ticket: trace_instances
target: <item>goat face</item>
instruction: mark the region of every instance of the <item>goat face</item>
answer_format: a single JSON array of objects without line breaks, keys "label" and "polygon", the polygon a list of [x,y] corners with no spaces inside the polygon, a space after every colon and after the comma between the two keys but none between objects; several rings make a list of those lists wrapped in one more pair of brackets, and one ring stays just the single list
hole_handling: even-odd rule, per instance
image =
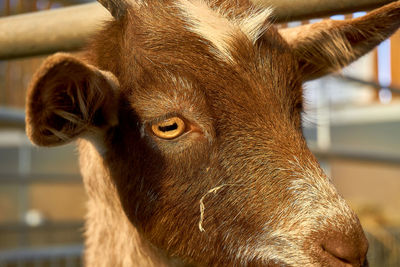
[{"label": "goat face", "polygon": [[27,111],[28,136],[39,145],[58,145],[78,137],[86,138],[96,145],[102,158],[102,162],[116,188],[126,216],[145,238],[168,255],[178,257],[189,263],[204,265],[361,266],[364,262],[368,245],[357,217],[338,194],[307,147],[301,131],[302,83],[344,66],[368,51],[399,27],[400,2],[389,5],[362,18],[338,23],[327,21],[293,30],[277,30],[270,23],[270,10],[258,10],[245,0],[231,4],[221,1],[182,0],[128,4],[117,21],[112,22],[91,42],[85,60],[59,53],[48,59],[35,78],[29,91]]}]

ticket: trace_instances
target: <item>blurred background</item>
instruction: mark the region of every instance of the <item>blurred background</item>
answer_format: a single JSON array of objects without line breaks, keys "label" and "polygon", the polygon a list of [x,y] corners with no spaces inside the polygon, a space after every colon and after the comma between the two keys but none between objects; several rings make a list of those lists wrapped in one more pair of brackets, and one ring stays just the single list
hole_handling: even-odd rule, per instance
[{"label": "blurred background", "polygon": [[[353,64],[340,73],[307,83],[304,88],[306,101],[303,117],[304,129],[309,145],[342,194],[358,214],[370,241],[369,259],[372,266],[400,266],[400,31],[384,43],[380,47]],[[85,212],[85,195],[77,164],[77,151],[74,144],[56,148],[38,148],[31,145],[24,132],[24,107],[26,88],[33,74],[45,57],[44,56],[0,61],[0,266],[80,266],[83,247],[83,220]],[[0,0],[0,19],[18,14],[58,8],[92,1],[69,0]],[[338,20],[365,15],[359,12],[349,15],[331,17]],[[286,23],[280,27],[291,27],[319,20]]]}]

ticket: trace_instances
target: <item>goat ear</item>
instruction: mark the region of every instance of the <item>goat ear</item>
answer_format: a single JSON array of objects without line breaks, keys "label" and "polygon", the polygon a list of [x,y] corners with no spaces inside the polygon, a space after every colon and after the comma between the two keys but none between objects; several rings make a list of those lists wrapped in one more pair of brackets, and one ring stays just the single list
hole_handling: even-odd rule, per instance
[{"label": "goat ear", "polygon": [[42,146],[51,146],[64,144],[80,136],[98,131],[117,124],[117,95],[118,81],[114,75],[109,72],[102,71],[68,54],[58,53],[48,58],[43,64],[36,74],[28,90],[26,105],[26,133],[33,143]]},{"label": "goat ear", "polygon": [[324,20],[318,23],[280,30],[280,33],[289,44],[298,58],[303,72],[303,76],[305,80],[311,80],[332,72],[336,71],[346,66],[371,50],[381,42],[392,35],[400,26],[400,0],[373,11],[362,17],[343,21]]}]

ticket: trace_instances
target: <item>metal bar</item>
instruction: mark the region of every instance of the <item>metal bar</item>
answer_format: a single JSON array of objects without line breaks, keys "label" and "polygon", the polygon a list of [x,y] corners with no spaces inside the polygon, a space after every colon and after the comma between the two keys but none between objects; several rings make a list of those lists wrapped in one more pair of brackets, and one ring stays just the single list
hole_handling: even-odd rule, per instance
[{"label": "metal bar", "polygon": [[8,59],[53,53],[57,51],[67,51],[76,50],[82,47],[86,41],[101,25],[102,21],[112,19],[106,10],[100,4],[94,3],[90,3],[60,9],[44,11],[13,16],[0,19],[0,59]]},{"label": "metal bar", "polygon": [[37,226],[32,227],[24,223],[19,222],[9,223],[4,223],[0,224],[0,233],[3,232],[10,232],[33,231],[49,231],[81,229],[84,227],[84,222],[79,220],[76,221],[66,221],[50,222],[46,222]]},{"label": "metal bar", "polygon": [[25,115],[23,110],[15,109],[0,107],[0,128],[18,128],[25,129]]},{"label": "metal bar", "polygon": [[316,129],[317,131],[317,144],[318,148],[325,151],[331,147],[332,140],[331,142],[331,125],[330,116],[331,110],[329,99],[327,94],[323,92],[324,85],[322,80],[319,80],[319,90],[317,90],[317,111],[316,109],[317,121]]},{"label": "metal bar", "polygon": [[354,82],[364,85],[372,86],[375,89],[379,90],[382,88],[388,89],[392,92],[395,93],[400,94],[400,87],[396,85],[386,86],[381,85],[379,82],[373,81],[367,81],[354,77],[343,75],[331,75],[334,77],[338,79]]},{"label": "metal bar", "polygon": [[327,151],[322,150],[311,146],[311,150],[314,155],[322,159],[340,159],[351,160],[371,162],[376,162],[388,164],[393,164],[398,165],[400,162],[400,155],[393,155],[386,153],[380,153],[375,151],[371,152],[367,151],[360,151],[354,150],[338,149],[332,148]]},{"label": "metal bar", "polygon": [[22,261],[33,260],[48,260],[52,258],[78,257],[81,257],[83,250],[83,246],[79,244],[78,245],[62,246],[56,247],[52,247],[36,249],[19,249],[4,251],[0,251],[0,262],[14,262],[18,260],[24,260]]},{"label": "metal bar", "polygon": [[82,177],[78,174],[28,174],[24,175],[16,173],[7,174],[5,173],[0,173],[0,184],[20,184],[43,183],[55,183],[82,184]]},{"label": "metal bar", "polygon": [[302,20],[327,17],[338,14],[347,14],[359,11],[365,11],[373,9],[395,1],[397,0],[251,0],[265,7],[273,6],[275,17],[277,22],[299,21]]},{"label": "metal bar", "polygon": [[[111,15],[99,3],[89,3],[65,8],[8,17],[0,19],[0,59],[8,59],[13,58],[47,54],[59,51],[67,51],[76,50],[82,47],[88,39],[101,25],[102,21],[112,19]],[[330,16],[331,15],[375,8],[394,1],[394,0],[302,0],[252,0],[266,6],[273,6],[275,9],[275,16],[276,22],[280,22]]]}]

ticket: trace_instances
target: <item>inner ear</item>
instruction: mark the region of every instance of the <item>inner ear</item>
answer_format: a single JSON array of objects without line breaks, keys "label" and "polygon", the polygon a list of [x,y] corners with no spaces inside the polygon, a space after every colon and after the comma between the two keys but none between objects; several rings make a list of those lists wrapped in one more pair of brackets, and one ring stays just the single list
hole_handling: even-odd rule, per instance
[{"label": "inner ear", "polygon": [[110,73],[101,71],[94,67],[70,55],[64,54],[56,54],[48,59],[38,72],[29,89],[27,103],[27,134],[35,144],[47,146],[63,144],[70,141],[75,138],[94,131],[117,124],[116,97],[118,83],[115,77]]}]

